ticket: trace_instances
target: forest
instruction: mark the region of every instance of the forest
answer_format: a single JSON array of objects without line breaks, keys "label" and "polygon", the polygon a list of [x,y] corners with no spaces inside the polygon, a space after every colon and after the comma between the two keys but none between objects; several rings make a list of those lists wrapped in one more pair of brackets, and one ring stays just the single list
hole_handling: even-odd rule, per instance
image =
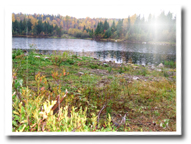
[{"label": "forest", "polygon": [[107,18],[92,18],[88,17],[84,18],[77,18],[68,16],[68,15],[64,16],[58,15],[31,14],[27,14],[17,13],[19,14],[12,13],[12,36],[16,36],[47,37],[57,37],[66,38],[62,36],[69,36],[73,38],[89,38],[97,40],[101,40],[108,39],[106,40],[115,39],[119,39],[124,41],[133,42],[157,41],[176,43],[176,17],[169,11],[166,15],[164,11],[158,16],[150,15],[146,18],[135,14],[126,18],[122,19],[111,18],[105,19]]}]

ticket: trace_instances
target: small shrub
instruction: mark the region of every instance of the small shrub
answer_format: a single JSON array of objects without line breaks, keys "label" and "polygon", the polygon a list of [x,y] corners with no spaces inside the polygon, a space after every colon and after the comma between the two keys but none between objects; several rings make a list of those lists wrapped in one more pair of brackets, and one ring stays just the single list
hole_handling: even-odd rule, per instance
[{"label": "small shrub", "polygon": [[145,76],[146,76],[147,72],[147,71],[144,67],[141,71],[142,75]]},{"label": "small shrub", "polygon": [[95,69],[99,68],[98,67],[98,65],[92,64],[90,64],[90,68]]},{"label": "small shrub", "polygon": [[137,70],[136,73],[136,75],[140,75],[145,76],[147,75],[147,71],[146,68],[142,68],[141,70]]},{"label": "small shrub", "polygon": [[167,71],[163,71],[164,77],[169,77],[169,75]]},{"label": "small shrub", "polygon": [[63,56],[62,54],[64,60],[68,59],[68,53],[67,52],[63,52]]},{"label": "small shrub", "polygon": [[124,72],[123,66],[122,68],[121,66],[118,72],[120,73],[120,74]]},{"label": "small shrub", "polygon": [[23,51],[19,49],[15,50],[14,50],[12,54],[12,59],[14,59],[18,56],[23,55]]},{"label": "small shrub", "polygon": [[130,67],[128,66],[126,67],[124,67],[125,72],[126,71],[129,71],[130,69]]},{"label": "small shrub", "polygon": [[104,64],[104,67],[109,67],[109,65],[108,64]]},{"label": "small shrub", "polygon": [[76,62],[72,59],[68,59],[67,58],[66,63],[70,63],[68,64],[72,65]]},{"label": "small shrub", "polygon": [[111,73],[112,69],[112,67],[108,67],[108,72]]},{"label": "small shrub", "polygon": [[58,55],[56,56],[51,56],[51,60],[54,66],[55,65],[60,66],[63,61],[63,57]]},{"label": "small shrub", "polygon": [[167,67],[174,68],[176,68],[176,63],[172,61],[164,61],[164,65]]},{"label": "small shrub", "polygon": [[77,55],[72,55],[72,58],[77,58]]}]

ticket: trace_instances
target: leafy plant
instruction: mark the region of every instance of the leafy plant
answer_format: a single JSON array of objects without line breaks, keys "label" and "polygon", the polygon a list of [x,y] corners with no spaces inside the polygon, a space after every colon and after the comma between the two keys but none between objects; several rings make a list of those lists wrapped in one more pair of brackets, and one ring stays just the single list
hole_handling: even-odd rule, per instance
[{"label": "leafy plant", "polygon": [[57,56],[53,55],[55,56],[51,56],[51,60],[54,66],[55,65],[56,65],[60,67],[61,63],[65,60],[64,59],[63,57],[58,55]]},{"label": "leafy plant", "polygon": [[164,65],[167,67],[174,68],[176,68],[176,63],[173,61],[164,61]]},{"label": "leafy plant", "polygon": [[16,57],[23,54],[23,51],[19,49],[15,50],[13,50],[12,57],[12,59],[16,59],[14,58]]},{"label": "leafy plant", "polygon": [[88,65],[91,67],[89,68],[96,69],[98,68],[98,65],[92,64]]},{"label": "leafy plant", "polygon": [[108,67],[108,72],[111,73],[112,69],[112,67]]}]

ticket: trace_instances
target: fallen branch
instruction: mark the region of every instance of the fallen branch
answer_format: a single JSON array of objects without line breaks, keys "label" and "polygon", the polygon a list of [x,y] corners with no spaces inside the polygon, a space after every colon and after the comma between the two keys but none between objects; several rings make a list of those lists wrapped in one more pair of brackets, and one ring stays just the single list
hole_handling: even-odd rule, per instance
[{"label": "fallen branch", "polygon": [[53,113],[54,115],[60,108],[60,104],[64,99],[66,96],[68,92],[67,89],[65,94],[61,99],[61,101],[59,97],[60,97],[59,95],[57,98],[57,103],[52,107]]},{"label": "fallen branch", "polygon": [[122,117],[122,119],[120,123],[115,123],[117,122],[112,121],[113,123],[117,128],[118,129],[123,123],[125,128],[126,117],[127,113]]},{"label": "fallen branch", "polygon": [[99,111],[97,119],[97,123],[99,123],[99,118],[101,113],[106,106],[105,103],[104,105],[100,111]]}]

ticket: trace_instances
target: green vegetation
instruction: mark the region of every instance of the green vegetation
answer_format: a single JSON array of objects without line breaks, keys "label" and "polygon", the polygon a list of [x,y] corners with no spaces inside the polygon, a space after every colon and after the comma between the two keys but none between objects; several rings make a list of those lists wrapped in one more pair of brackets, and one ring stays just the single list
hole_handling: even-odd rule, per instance
[{"label": "green vegetation", "polygon": [[164,61],[164,65],[167,67],[174,68],[176,68],[176,63],[172,61]]},{"label": "green vegetation", "polygon": [[12,132],[58,132],[94,132],[123,131],[127,132],[142,131],[176,131],[176,70],[173,68],[165,67],[160,71],[150,69],[148,65],[145,67],[128,63],[122,65],[110,62],[106,63],[84,56],[80,57],[75,55],[70,52],[59,53],[55,53],[51,55],[39,55],[36,51],[34,45],[30,45],[31,49],[27,56],[20,50],[13,50],[12,57],[13,66],[12,77],[12,105],[13,109],[12,114]]}]

